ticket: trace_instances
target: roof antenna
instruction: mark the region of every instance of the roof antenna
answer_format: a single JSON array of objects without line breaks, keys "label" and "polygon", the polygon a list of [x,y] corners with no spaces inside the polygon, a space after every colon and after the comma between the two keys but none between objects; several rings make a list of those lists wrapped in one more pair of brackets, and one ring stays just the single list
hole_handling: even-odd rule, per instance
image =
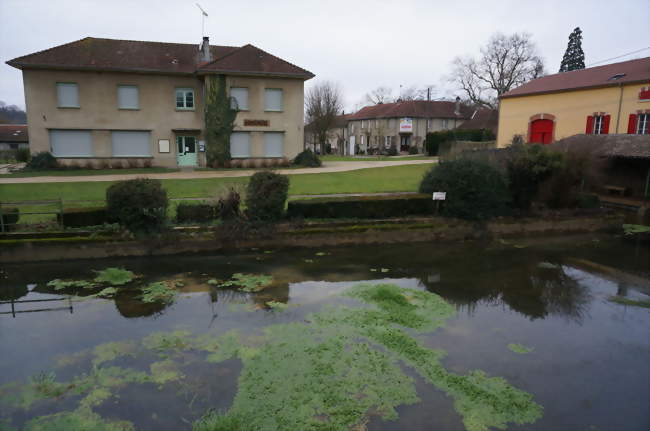
[{"label": "roof antenna", "polygon": [[202,14],[202,37],[206,36],[205,35],[204,26],[205,17],[209,16],[208,15],[202,7],[197,3],[196,4],[196,5],[200,10]]}]

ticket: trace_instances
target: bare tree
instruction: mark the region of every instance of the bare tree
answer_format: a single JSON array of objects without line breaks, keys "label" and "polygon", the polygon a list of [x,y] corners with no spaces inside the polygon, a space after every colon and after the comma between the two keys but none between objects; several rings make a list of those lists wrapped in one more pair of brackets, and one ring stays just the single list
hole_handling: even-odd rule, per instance
[{"label": "bare tree", "polygon": [[392,96],[392,91],[390,87],[380,86],[370,92],[366,94],[366,102],[373,104],[377,104],[390,103],[394,101],[394,99]]},{"label": "bare tree", "polygon": [[427,100],[430,98],[432,98],[436,91],[434,85],[430,85],[423,87],[419,88],[415,86],[411,86],[407,88],[402,90],[399,98],[401,101],[422,100]]},{"label": "bare tree", "polygon": [[343,105],[341,91],[338,84],[326,81],[317,84],[308,90],[305,99],[305,112],[307,121],[311,126],[317,142],[321,150],[321,154],[324,154],[329,130],[333,127],[337,116],[341,114]]},{"label": "bare tree", "polygon": [[482,48],[479,58],[464,57],[466,58],[456,57],[453,62],[453,71],[450,80],[466,93],[467,97],[475,104],[491,108],[496,108],[498,103],[498,96],[533,79],[543,76],[544,68],[542,60],[538,54],[536,46],[528,33],[516,33],[508,36],[497,32],[490,39],[487,45]]}]

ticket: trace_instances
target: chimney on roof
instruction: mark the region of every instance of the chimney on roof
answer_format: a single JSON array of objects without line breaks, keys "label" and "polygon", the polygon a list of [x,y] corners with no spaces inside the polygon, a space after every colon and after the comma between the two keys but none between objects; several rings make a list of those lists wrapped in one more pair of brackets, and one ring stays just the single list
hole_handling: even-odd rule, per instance
[{"label": "chimney on roof", "polygon": [[208,36],[204,36],[200,48],[199,62],[203,63],[207,62],[211,62],[213,60],[211,54],[209,43],[209,38]]},{"label": "chimney on roof", "polygon": [[454,114],[458,116],[459,114],[460,116],[460,101],[461,101],[460,97],[457,96],[455,100],[455,107]]}]

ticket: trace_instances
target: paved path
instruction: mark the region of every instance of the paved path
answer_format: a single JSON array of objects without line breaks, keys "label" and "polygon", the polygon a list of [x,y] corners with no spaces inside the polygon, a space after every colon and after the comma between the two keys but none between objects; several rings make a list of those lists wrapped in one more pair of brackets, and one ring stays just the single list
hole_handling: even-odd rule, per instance
[{"label": "paved path", "polygon": [[[89,176],[47,176],[12,178],[0,178],[0,184],[41,183],[72,182],[91,182],[116,181],[136,178],[167,179],[192,179],[245,177],[252,175],[259,170],[243,170],[211,171],[184,171],[170,173],[101,175]],[[435,160],[401,160],[399,161],[354,161],[324,162],[322,167],[316,168],[286,169],[279,169],[275,172],[292,175],[299,174],[308,174],[351,171],[355,170],[382,167],[427,164],[435,163]]]}]

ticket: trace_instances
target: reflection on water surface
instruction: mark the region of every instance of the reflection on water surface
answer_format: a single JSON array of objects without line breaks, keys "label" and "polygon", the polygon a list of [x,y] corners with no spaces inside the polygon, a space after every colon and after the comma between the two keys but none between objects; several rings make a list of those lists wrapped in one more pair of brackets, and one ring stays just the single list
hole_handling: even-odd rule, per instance
[{"label": "reflection on water surface", "polygon": [[[291,373],[341,399],[333,404],[365,409],[360,416],[336,410],[327,401],[313,399],[318,393],[299,392],[298,377],[282,377],[305,405],[321,407],[300,417],[334,426],[351,423],[370,430],[417,429],[472,430],[472,404],[463,405],[470,393],[459,393],[417,365],[417,359],[387,348],[375,333],[359,332],[362,324],[338,312],[379,307],[345,295],[359,282],[398,285],[407,311],[412,290],[434,292],[455,310],[439,328],[425,331],[399,323],[389,323],[418,344],[445,376],[469,376],[477,369],[522,394],[530,394],[532,402],[544,408],[541,417],[535,417],[534,408],[519,412],[530,420],[517,427],[515,409],[504,419],[479,413],[475,422],[493,426],[503,419],[511,429],[549,429],[644,430],[650,428],[649,309],[610,302],[611,297],[647,302],[650,285],[650,252],[615,239],[582,237],[523,243],[456,246],[428,244],[333,248],[325,250],[252,250],[241,254],[127,259],[5,266],[0,295],[0,338],[4,351],[0,359],[0,418],[6,426],[41,428],[60,420],[77,427],[134,427],[138,429],[187,429],[211,408],[232,422],[246,415],[250,406],[241,397],[260,395],[254,408],[263,409],[283,400],[248,382],[269,364],[254,360],[259,352],[279,361],[272,370],[281,376],[283,362],[295,359]],[[94,297],[102,288],[55,290],[46,284],[53,279],[92,280],[97,269],[121,266],[141,276],[109,297]],[[210,285],[209,280],[228,280],[236,273],[272,275],[273,284],[254,294]],[[314,381],[317,358],[330,367],[329,379],[338,379],[345,368],[346,382],[353,384],[352,370],[367,381],[366,387],[345,386],[353,393],[339,393],[330,380]],[[143,302],[141,286],[163,281],[171,281],[177,294],[169,302]],[[371,363],[362,343],[381,354]],[[507,346],[519,345],[533,350],[528,353],[516,353]],[[298,358],[305,358],[308,371],[302,374]],[[284,381],[271,377],[263,384],[278,385]],[[345,350],[337,350],[336,337],[341,337]],[[356,367],[342,367],[349,355]],[[297,417],[279,412],[276,419]],[[307,348],[324,350],[312,356]],[[317,319],[325,314],[340,320]]]}]

